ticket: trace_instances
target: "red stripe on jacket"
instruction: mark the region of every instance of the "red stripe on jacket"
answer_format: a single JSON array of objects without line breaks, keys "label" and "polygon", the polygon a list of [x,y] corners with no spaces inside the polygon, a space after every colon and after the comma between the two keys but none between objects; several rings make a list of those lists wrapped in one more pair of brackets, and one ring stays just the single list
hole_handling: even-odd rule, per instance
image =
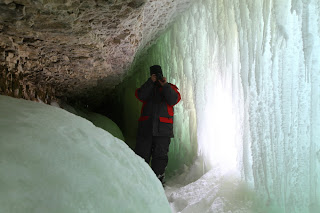
[{"label": "red stripe on jacket", "polygon": [[177,93],[178,97],[177,103],[173,105],[169,105],[167,102],[167,109],[168,113],[170,116],[174,116],[173,106],[174,106],[178,103],[180,102],[181,98],[181,96],[179,92],[178,93],[178,89],[175,85],[171,84],[170,83],[171,88]]},{"label": "red stripe on jacket", "polygon": [[160,122],[166,123],[170,123],[173,124],[173,119],[172,118],[160,117],[159,116]]},{"label": "red stripe on jacket", "polygon": [[178,93],[178,89],[177,86],[176,86],[172,84],[170,84],[171,88],[177,93],[178,97],[177,103],[176,103],[173,105],[171,106],[175,106],[178,102],[179,103],[181,99],[181,96],[179,92]]}]

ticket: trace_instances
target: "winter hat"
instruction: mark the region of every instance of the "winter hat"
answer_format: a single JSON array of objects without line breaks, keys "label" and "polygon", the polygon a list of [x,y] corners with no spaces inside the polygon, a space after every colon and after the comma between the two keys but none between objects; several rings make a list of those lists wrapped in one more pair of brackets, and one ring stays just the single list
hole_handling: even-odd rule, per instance
[{"label": "winter hat", "polygon": [[161,73],[162,75],[162,70],[160,65],[154,65],[150,67],[150,76],[154,74]]}]

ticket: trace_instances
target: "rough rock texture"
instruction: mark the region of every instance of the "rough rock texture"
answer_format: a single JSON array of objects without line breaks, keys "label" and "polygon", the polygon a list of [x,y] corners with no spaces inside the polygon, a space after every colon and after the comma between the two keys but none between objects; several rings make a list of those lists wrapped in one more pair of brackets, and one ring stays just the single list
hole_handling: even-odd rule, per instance
[{"label": "rough rock texture", "polygon": [[156,36],[160,32],[171,23],[174,17],[188,7],[193,0],[64,0],[0,0],[0,93],[32,100],[37,99],[48,102],[56,97],[76,97],[96,95],[114,87],[122,80],[136,53],[151,42]]}]

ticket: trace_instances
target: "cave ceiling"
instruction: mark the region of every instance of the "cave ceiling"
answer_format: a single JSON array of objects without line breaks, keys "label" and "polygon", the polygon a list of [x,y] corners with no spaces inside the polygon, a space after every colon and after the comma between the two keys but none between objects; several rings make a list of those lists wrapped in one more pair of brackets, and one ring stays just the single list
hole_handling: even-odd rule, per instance
[{"label": "cave ceiling", "polygon": [[21,88],[17,90],[11,85],[12,93],[22,93],[23,98],[30,99],[30,95],[26,90],[33,88],[53,91],[55,96],[79,96],[98,90],[111,89],[121,82],[134,58],[136,53],[151,43],[164,29],[170,25],[176,16],[188,8],[191,0],[63,0],[0,0],[0,70],[2,74],[2,81],[1,93],[6,93],[9,89],[2,85],[9,84],[9,77],[17,79],[16,84]]}]

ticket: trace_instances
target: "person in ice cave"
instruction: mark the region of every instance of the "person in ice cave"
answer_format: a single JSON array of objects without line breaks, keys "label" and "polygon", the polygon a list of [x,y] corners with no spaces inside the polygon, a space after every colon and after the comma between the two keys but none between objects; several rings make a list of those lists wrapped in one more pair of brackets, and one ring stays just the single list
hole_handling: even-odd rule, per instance
[{"label": "person in ice cave", "polygon": [[174,137],[173,130],[174,111],[173,107],[181,100],[181,96],[176,86],[170,83],[168,83],[162,72],[161,66],[157,65],[150,66],[150,76],[146,82],[141,87],[137,89],[135,94],[138,100],[140,100],[143,104],[141,111],[141,115],[139,119],[137,138],[135,150],[135,153],[144,159],[149,164],[151,157],[151,167],[154,172],[163,185],[164,181],[165,171],[168,161],[168,155],[170,140]]}]

